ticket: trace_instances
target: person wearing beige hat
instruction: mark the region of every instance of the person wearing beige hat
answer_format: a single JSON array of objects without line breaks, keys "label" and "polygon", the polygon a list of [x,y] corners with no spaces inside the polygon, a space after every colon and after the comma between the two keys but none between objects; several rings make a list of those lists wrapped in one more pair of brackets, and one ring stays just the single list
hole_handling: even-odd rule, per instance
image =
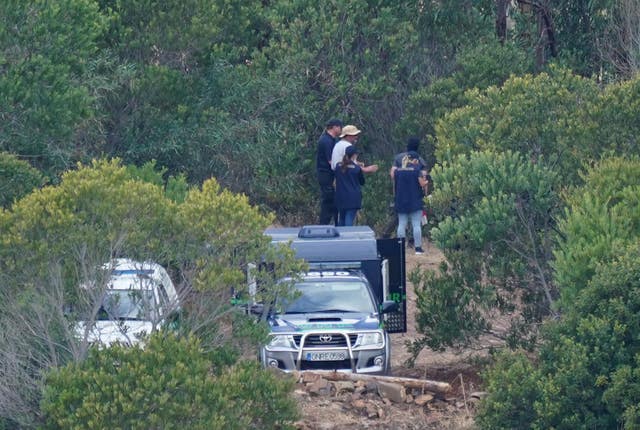
[{"label": "person wearing beige hat", "polygon": [[[347,125],[342,128],[340,136],[341,140],[336,143],[332,152],[331,167],[335,172],[336,165],[342,161],[347,147],[353,145],[357,142],[362,131],[358,129],[355,125]],[[361,164],[362,171],[365,173],[372,173],[378,171],[378,166],[376,165],[365,166]]]}]

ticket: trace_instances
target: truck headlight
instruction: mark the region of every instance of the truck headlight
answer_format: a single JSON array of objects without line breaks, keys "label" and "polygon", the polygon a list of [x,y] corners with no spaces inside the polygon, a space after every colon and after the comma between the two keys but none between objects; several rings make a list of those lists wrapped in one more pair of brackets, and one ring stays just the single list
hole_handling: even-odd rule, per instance
[{"label": "truck headlight", "polygon": [[287,335],[273,335],[270,340],[268,344],[268,348],[293,348],[295,347],[293,339],[293,336]]},{"label": "truck headlight", "polygon": [[377,346],[382,347],[383,343],[383,338],[382,333],[378,332],[372,332],[359,335],[358,344],[360,346]]}]

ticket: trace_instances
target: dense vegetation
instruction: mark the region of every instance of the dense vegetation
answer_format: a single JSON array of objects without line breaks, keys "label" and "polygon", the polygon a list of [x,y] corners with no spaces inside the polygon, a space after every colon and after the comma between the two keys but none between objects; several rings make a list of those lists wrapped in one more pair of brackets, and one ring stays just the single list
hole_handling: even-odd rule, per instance
[{"label": "dense vegetation", "polygon": [[[213,391],[199,401],[220,404],[244,380],[273,383],[239,361],[242,344],[262,335],[227,307],[230,288],[243,284],[245,264],[269,252],[261,232],[270,223],[315,223],[318,203],[314,171],[314,145],[325,121],[336,116],[365,130],[360,143],[364,159],[384,167],[368,181],[360,223],[380,228],[387,220],[392,187],[384,171],[410,134],[422,137],[421,151],[431,165],[436,190],[426,204],[432,215],[428,233],[448,258],[440,273],[414,272],[419,297],[417,321],[422,337],[412,345],[413,350],[469,344],[491,328],[492,314],[516,310],[506,342],[519,352],[502,356],[487,374],[489,396],[477,421],[486,428],[636,428],[639,424],[635,289],[638,285],[638,163],[640,124],[640,8],[636,0],[561,1],[453,0],[427,1],[238,0],[7,0],[0,10],[0,239],[0,375],[0,416],[8,426],[85,426],[109,402],[118,411],[120,398],[85,403],[81,415],[65,417],[54,387],[71,385],[83,393],[93,371],[100,375],[109,360],[140,360],[140,367],[161,359],[152,347],[140,357],[115,349],[105,359],[74,338],[64,305],[72,301],[79,313],[85,300],[77,286],[95,276],[94,269],[112,257],[152,258],[169,268],[192,298],[178,339],[159,337],[156,344],[178,349],[201,366],[174,375],[178,384],[205,369],[230,368],[229,393]],[[258,395],[252,401],[273,420],[266,424],[249,415],[245,426],[286,425],[293,416],[286,402],[273,404]],[[214,427],[237,419],[236,410],[214,417],[203,407],[200,425]],[[293,270],[297,266],[283,250],[276,270]],[[198,396],[216,377],[203,377],[188,395]],[[179,402],[163,422],[181,419]],[[129,385],[141,370],[121,375]]]}]

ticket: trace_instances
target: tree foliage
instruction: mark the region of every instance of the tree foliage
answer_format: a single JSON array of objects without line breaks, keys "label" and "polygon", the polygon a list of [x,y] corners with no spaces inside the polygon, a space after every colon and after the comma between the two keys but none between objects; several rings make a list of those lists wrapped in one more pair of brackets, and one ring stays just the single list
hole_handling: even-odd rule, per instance
[{"label": "tree foliage", "polygon": [[[602,161],[584,175],[585,185],[566,197],[569,206],[559,226],[563,235],[555,254],[554,266],[563,304],[568,309],[574,309],[579,303],[577,299],[596,271],[599,265],[608,263],[614,259],[630,245],[635,243],[640,233],[640,218],[638,194],[640,181],[637,158],[630,159],[613,158]],[[590,306],[599,303],[595,300],[592,305],[585,301],[585,313],[589,313]]]},{"label": "tree foliage", "polygon": [[[123,257],[160,263],[171,270],[184,310],[180,320],[179,334],[199,334],[204,348],[212,350],[222,347],[233,349],[254,345],[262,330],[256,324],[251,331],[230,303],[233,293],[241,294],[247,287],[246,272],[247,262],[273,261],[273,272],[264,275],[265,295],[287,293],[287,284],[270,289],[273,278],[301,270],[302,266],[294,261],[292,250],[272,249],[263,231],[273,221],[271,216],[250,205],[247,198],[224,189],[213,179],[204,183],[202,188],[190,189],[182,201],[171,200],[159,185],[137,179],[145,172],[123,167],[118,160],[102,160],[66,173],[59,185],[43,187],[18,201],[0,216],[0,259],[2,287],[0,291],[0,361],[5,364],[0,371],[4,382],[0,390],[0,414],[26,425],[37,419],[43,371],[85,359],[89,347],[88,332],[81,336],[75,329],[77,321],[95,321],[101,289],[106,287],[106,280],[101,278],[101,267],[113,258]],[[95,285],[93,289],[80,288],[81,285]]]},{"label": "tree foliage", "polygon": [[434,164],[436,139],[435,124],[448,113],[453,110],[467,105],[470,101],[467,97],[466,90],[477,89],[483,90],[491,86],[499,87],[512,75],[518,76],[532,71],[532,67],[528,62],[524,53],[513,44],[501,44],[490,38],[483,43],[462,48],[456,58],[456,67],[451,74],[436,79],[412,92],[407,99],[407,106],[402,119],[396,129],[426,138],[431,145],[421,152],[430,159],[429,168]]},{"label": "tree foliage", "polygon": [[623,52],[629,47],[629,39],[624,40],[617,36],[620,22],[617,18],[621,11],[627,12],[634,10],[622,6],[625,1],[600,0],[581,2],[566,0],[549,1],[545,0],[518,0],[514,2],[499,1],[495,3],[503,6],[496,21],[502,24],[502,40],[511,41],[517,44],[535,60],[538,70],[551,63],[560,64],[585,77],[598,76],[599,79],[610,80],[624,70],[615,65],[625,63]]},{"label": "tree foliage", "polygon": [[487,382],[486,389],[491,394],[481,403],[477,417],[477,422],[481,429],[523,429],[532,428],[531,424],[535,418],[535,402],[540,396],[539,380],[541,375],[523,352],[517,353],[504,353],[498,356],[495,364],[485,372],[484,377]]},{"label": "tree foliage", "polygon": [[618,0],[611,5],[612,12],[608,14],[604,37],[597,41],[598,51],[614,77],[618,76],[623,79],[628,78],[633,78],[640,70],[640,5],[633,0]]},{"label": "tree foliage", "polygon": [[18,200],[44,184],[44,178],[40,172],[32,167],[29,163],[17,159],[14,155],[4,152],[0,152],[0,207],[5,208],[9,208],[14,201]]},{"label": "tree foliage", "polygon": [[418,276],[418,326],[426,338],[414,345],[414,350],[421,342],[432,347],[449,346],[470,341],[489,327],[490,310],[505,311],[512,310],[517,300],[526,304],[520,318],[514,318],[512,330],[516,331],[538,322],[552,311],[557,293],[551,281],[550,261],[551,257],[549,244],[553,239],[554,216],[559,206],[558,188],[560,179],[553,172],[541,165],[532,163],[523,156],[509,151],[498,153],[487,151],[460,155],[433,170],[432,175],[437,186],[427,202],[436,217],[436,226],[431,231],[434,242],[445,254],[450,266],[438,276]]},{"label": "tree foliage", "polygon": [[590,154],[614,155],[623,156],[640,153],[640,125],[636,119],[635,112],[639,109],[640,85],[640,75],[636,75],[632,80],[606,86],[596,101],[584,111],[581,117],[581,129],[575,131],[580,133],[580,140],[583,146],[588,149]]},{"label": "tree foliage", "polygon": [[47,377],[42,406],[47,429],[64,429],[75,428],[98,429],[109,427],[136,429],[160,428],[231,429],[289,428],[296,415],[295,402],[290,396],[293,380],[280,378],[259,368],[256,362],[252,365],[242,364],[225,372],[211,372],[218,365],[210,359],[195,338],[178,339],[173,336],[158,335],[151,338],[145,348],[115,345],[103,351],[93,350],[83,362],[69,365],[51,372]]},{"label": "tree foliage", "polygon": [[473,150],[517,151],[565,175],[565,179],[571,183],[578,181],[578,172],[583,161],[599,157],[587,151],[593,146],[584,147],[581,138],[581,112],[586,112],[598,95],[598,89],[594,82],[577,76],[568,71],[554,68],[547,73],[510,78],[501,87],[493,86],[484,91],[472,90],[467,96],[470,102],[463,107],[448,114],[436,126],[439,144],[436,153],[437,159],[446,159],[458,153],[466,153]]},{"label": "tree foliage", "polygon": [[[562,319],[548,323],[543,333],[543,341],[535,361],[536,379],[527,381],[522,390],[531,390],[534,411],[526,428],[635,428],[638,422],[637,359],[640,345],[637,339],[640,321],[638,317],[639,260],[638,235],[638,159],[604,159],[585,174],[585,185],[574,190],[566,197],[569,207],[558,227],[562,236],[556,256],[555,278],[561,297]],[[514,391],[512,396],[500,397],[499,391],[489,396],[484,418],[490,423],[508,421],[510,412],[520,404],[518,392]],[[489,385],[496,386],[507,383],[510,378],[508,369],[497,367],[489,377]],[[492,406],[496,401],[507,406],[500,409]]]},{"label": "tree foliage", "polygon": [[0,135],[0,149],[26,157],[34,165],[53,175],[71,167],[78,158],[75,139],[90,125],[95,113],[94,108],[93,85],[97,84],[91,67],[98,57],[98,43],[105,29],[106,20],[99,12],[97,4],[90,0],[74,0],[22,2],[10,0],[4,3],[0,13]]}]

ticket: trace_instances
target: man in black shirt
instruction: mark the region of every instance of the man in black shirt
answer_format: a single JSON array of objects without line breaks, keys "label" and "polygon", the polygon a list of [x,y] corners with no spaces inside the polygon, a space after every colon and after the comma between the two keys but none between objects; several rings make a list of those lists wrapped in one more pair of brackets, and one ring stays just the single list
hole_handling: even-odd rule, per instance
[{"label": "man in black shirt", "polygon": [[334,172],[331,168],[331,160],[333,148],[342,130],[343,124],[341,120],[337,119],[332,119],[326,123],[325,130],[318,140],[316,166],[321,195],[319,224],[323,225],[330,224],[333,218],[333,223],[337,226],[337,211],[335,204]]}]

